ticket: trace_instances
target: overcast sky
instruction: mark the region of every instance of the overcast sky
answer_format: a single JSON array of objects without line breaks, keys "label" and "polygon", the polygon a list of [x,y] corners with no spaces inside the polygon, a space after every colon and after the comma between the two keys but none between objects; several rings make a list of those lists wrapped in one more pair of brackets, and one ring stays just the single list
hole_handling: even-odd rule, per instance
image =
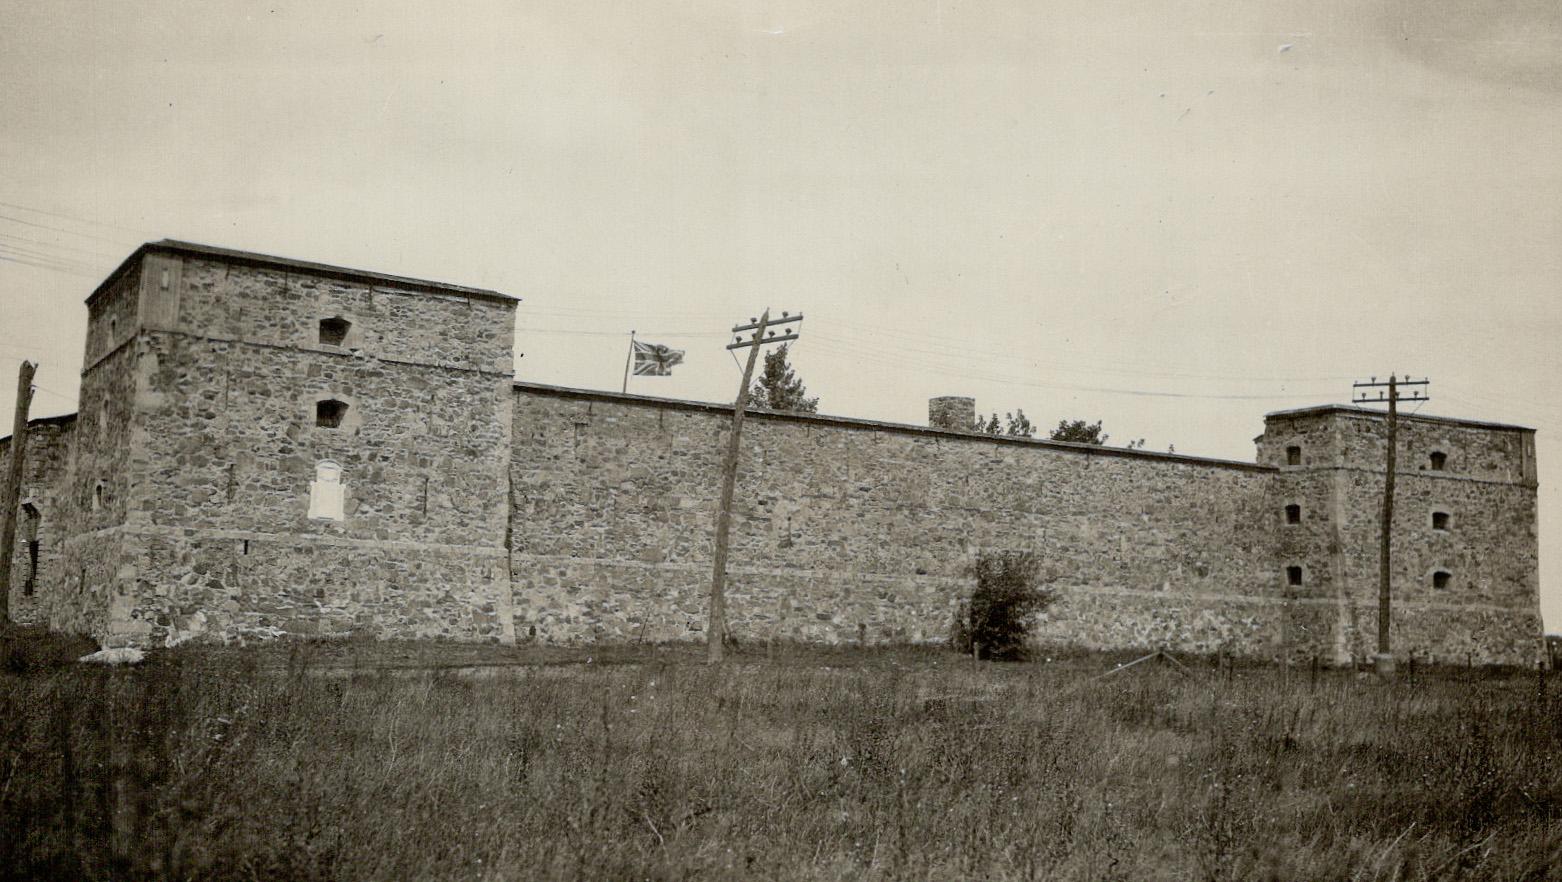
[{"label": "overcast sky", "polygon": [[[957,3],[456,3],[0,2],[0,366],[40,360],[35,416],[74,411],[86,319],[81,300],[139,241],[170,237],[501,290],[521,297],[517,373],[525,380],[618,390],[629,333],[688,350],[673,378],[631,379],[630,392],[730,401],[738,378],[725,329],[768,306],[807,313],[793,360],[823,412],[923,424],[929,396],[972,394],[983,412],[1022,409],[1036,423],[1102,418],[1112,441],[1250,461],[1265,411],[1349,400],[1352,380],[1396,371],[1432,377],[1430,413],[1512,422],[1539,428],[1543,602],[1549,629],[1562,630],[1562,404],[1558,394],[1562,280],[1562,15],[1549,0],[1147,3],[1143,0]],[[0,378],[0,414],[11,410],[15,380]]]}]

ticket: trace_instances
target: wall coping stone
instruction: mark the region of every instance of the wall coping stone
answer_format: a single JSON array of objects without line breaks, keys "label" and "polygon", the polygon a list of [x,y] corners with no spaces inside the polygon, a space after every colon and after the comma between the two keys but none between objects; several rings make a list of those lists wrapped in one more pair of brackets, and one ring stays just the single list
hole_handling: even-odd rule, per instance
[{"label": "wall coping stone", "polygon": [[[815,424],[1010,445],[1038,447],[1084,455],[1158,460],[1197,466],[1208,466],[1266,473],[1279,471],[1278,467],[1249,462],[1181,454],[1031,438],[996,435],[842,416],[749,409],[748,418]],[[515,381],[514,388],[519,392],[617,402],[624,404],[719,413],[731,413],[734,405],[596,390],[520,381]]]}]

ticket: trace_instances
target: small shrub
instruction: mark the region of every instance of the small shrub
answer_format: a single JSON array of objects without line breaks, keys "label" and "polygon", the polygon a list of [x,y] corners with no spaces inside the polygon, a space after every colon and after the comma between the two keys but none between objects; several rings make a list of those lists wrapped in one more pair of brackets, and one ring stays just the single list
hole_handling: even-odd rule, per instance
[{"label": "small shrub", "polygon": [[963,653],[978,653],[980,658],[999,659],[1018,659],[1025,655],[1027,641],[1034,616],[1047,608],[1055,598],[1053,593],[1037,586],[1038,558],[1034,552],[1024,551],[983,552],[974,564],[977,585],[971,597],[960,606],[951,636],[952,647]]}]

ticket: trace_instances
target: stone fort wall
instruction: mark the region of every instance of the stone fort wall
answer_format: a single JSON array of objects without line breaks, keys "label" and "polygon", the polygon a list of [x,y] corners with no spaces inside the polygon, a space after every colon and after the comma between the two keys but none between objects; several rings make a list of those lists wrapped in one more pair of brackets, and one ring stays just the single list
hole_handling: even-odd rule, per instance
[{"label": "stone fort wall", "polygon": [[[1275,642],[1281,577],[1274,564],[1270,470],[1255,465],[920,429],[849,420],[756,413],[746,425],[731,537],[728,602],[731,627],[741,637],[834,641],[937,640],[946,636],[956,605],[970,591],[974,556],[984,549],[1029,549],[1042,555],[1044,581],[1064,597],[1047,615],[1042,637],[1097,647],[1167,645],[1185,649],[1260,648]],[[700,636],[710,575],[710,544],[730,408],[522,385],[517,386],[513,457],[512,573],[517,630],[550,639],[674,639]]]},{"label": "stone fort wall", "polygon": [[[1042,621],[1038,639],[1097,648],[1152,647],[1343,662],[1370,657],[1376,646],[1376,556],[1382,446],[1369,441],[1382,416],[1325,407],[1319,415],[1271,416],[1256,464],[1018,439],[824,417],[758,413],[747,423],[733,521],[728,593],[730,626],[741,637],[833,641],[940,640],[972,584],[972,563],[983,549],[1025,549],[1041,555],[1043,582],[1061,598]],[[513,456],[512,573],[516,633],[547,639],[683,639],[702,636],[719,468],[731,408],[517,383]],[[1438,421],[1403,421],[1396,535],[1395,651],[1428,660],[1529,664],[1540,650],[1532,434]],[[1447,471],[1429,476],[1415,466],[1433,447],[1449,453]],[[1467,527],[1432,531],[1432,497]],[[1451,584],[1433,590],[1429,567],[1454,572]],[[1305,450],[1303,466],[1284,465],[1287,446]],[[1287,504],[1301,505],[1299,524],[1288,524]],[[1303,569],[1302,584],[1290,585],[1292,565]]]},{"label": "stone fort wall", "polygon": [[[19,542],[10,601],[19,618],[128,644],[358,633],[483,641],[702,639],[720,464],[731,407],[516,383],[511,375],[514,299],[493,293],[166,241],[144,246],[92,294],[79,415],[34,422],[24,497],[40,513],[37,565]],[[1339,406],[1270,414],[1253,463],[970,434],[970,399],[935,399],[930,428],[810,415],[758,413],[746,424],[731,541],[728,618],[739,640],[932,641],[943,639],[983,550],[1036,551],[1043,582],[1060,596],[1041,623],[1040,640],[1100,648],[1147,647],[1350,661],[1375,649],[1378,521],[1384,418]],[[1395,530],[1395,652],[1447,660],[1531,664],[1540,652],[1533,431],[1417,416],[1403,421]]]}]

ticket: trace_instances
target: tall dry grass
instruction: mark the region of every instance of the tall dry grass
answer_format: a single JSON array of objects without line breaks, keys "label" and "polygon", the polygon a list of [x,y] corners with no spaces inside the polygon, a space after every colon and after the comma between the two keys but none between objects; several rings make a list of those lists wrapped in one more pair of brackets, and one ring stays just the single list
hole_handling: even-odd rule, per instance
[{"label": "tall dry grass", "polygon": [[290,656],[248,650],[160,655],[138,670],[106,671],[65,664],[0,674],[0,869],[9,878],[130,879],[1271,879],[1550,879],[1562,864],[1562,702],[1530,675],[1478,678],[1448,671],[1386,686],[1339,671],[1318,677],[1257,667],[1228,674],[1200,666],[1187,676],[1148,663],[1093,682],[1109,660],[1088,655],[1050,664],[985,665],[930,651],[751,652],[726,669],[708,669],[682,650],[614,650],[614,662],[491,669],[488,676],[374,669],[375,648],[324,665],[307,646]]}]

